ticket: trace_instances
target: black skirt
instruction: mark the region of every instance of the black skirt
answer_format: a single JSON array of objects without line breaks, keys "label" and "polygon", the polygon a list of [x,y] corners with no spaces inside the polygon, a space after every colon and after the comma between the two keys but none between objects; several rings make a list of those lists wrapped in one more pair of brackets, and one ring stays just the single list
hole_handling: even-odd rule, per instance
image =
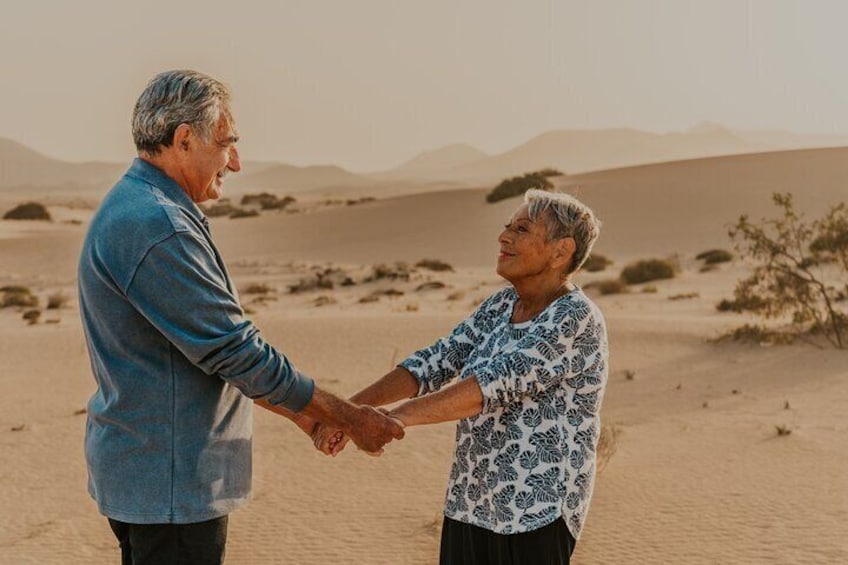
[{"label": "black skirt", "polygon": [[440,565],[567,565],[576,543],[565,523],[561,518],[546,526],[529,532],[504,535],[445,517],[442,530],[440,557]]}]

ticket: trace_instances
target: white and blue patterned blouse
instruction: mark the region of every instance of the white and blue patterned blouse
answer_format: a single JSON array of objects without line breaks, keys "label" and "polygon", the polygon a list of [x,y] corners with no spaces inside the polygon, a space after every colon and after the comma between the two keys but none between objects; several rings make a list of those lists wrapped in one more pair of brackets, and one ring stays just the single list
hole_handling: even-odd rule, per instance
[{"label": "white and blue patterned blouse", "polygon": [[413,354],[401,363],[419,382],[419,395],[437,391],[455,378],[476,378],[483,394],[483,408],[480,414],[457,422],[456,449],[446,497],[445,516],[503,534],[526,532],[546,526],[562,516],[575,540],[580,536],[593,489],[597,445],[601,429],[599,412],[607,378],[608,344],[604,318],[595,304],[578,288],[561,297],[530,321],[512,324],[510,320],[518,295],[511,286],[493,294],[448,336]]}]

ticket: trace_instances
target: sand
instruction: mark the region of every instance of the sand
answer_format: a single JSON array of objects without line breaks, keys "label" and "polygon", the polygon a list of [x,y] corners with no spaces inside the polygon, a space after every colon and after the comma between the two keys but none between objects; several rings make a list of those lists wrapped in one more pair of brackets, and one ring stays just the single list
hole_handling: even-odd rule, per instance
[{"label": "sand", "polygon": [[[716,312],[715,305],[747,270],[737,263],[702,274],[693,254],[707,247],[729,247],[722,225],[740,211],[718,199],[715,208],[687,205],[665,210],[674,220],[664,240],[641,218],[631,202],[602,193],[656,185],[619,172],[589,178],[608,188],[583,193],[607,220],[610,234],[598,247],[616,262],[607,272],[580,276],[580,284],[611,276],[631,257],[678,255],[683,271],[676,279],[654,283],[658,292],[595,297],[607,318],[612,350],[610,379],[602,411],[603,424],[614,433],[613,449],[598,477],[588,520],[574,558],[574,563],[848,563],[848,483],[844,407],[848,401],[848,353],[805,344],[767,347],[710,341],[747,319]],[[261,282],[274,289],[265,295],[242,293],[242,300],[266,338],[329,390],[348,395],[383,374],[406,354],[444,334],[502,283],[493,272],[496,233],[518,201],[484,205],[481,190],[437,191],[300,214],[271,213],[243,220],[214,219],[211,227],[240,289]],[[117,563],[117,543],[87,493],[82,447],[85,417],[81,412],[94,388],[74,297],[76,255],[86,228],[87,212],[55,206],[56,218],[81,219],[82,224],[0,222],[0,284],[26,284],[42,299],[61,291],[70,298],[63,309],[43,311],[40,324],[28,326],[14,308],[0,309],[0,357],[4,363],[0,429],[0,564]],[[282,418],[256,410],[254,500],[231,516],[227,563],[369,564],[436,563],[441,511],[453,445],[453,424],[410,429],[405,440],[389,445],[383,458],[370,458],[350,449],[333,460],[316,452],[305,435]],[[375,263],[414,262],[424,258],[438,258],[453,264],[455,272],[438,273],[418,268],[408,280],[362,281]],[[333,266],[353,275],[357,285],[292,294],[286,288],[315,271]],[[684,179],[690,173],[671,163],[650,173]],[[358,301],[378,289],[404,292],[364,304]],[[672,182],[653,197],[676,203]],[[844,177],[836,156],[831,156],[833,185]],[[771,213],[766,200],[750,210],[756,216]],[[444,288],[416,291],[422,283],[442,281]],[[807,193],[817,204],[833,193]],[[779,184],[787,169],[777,168],[772,181]],[[696,294],[691,299],[669,300],[679,294]],[[740,167],[739,162],[718,162],[723,167]],[[792,431],[780,437],[777,425]]]}]

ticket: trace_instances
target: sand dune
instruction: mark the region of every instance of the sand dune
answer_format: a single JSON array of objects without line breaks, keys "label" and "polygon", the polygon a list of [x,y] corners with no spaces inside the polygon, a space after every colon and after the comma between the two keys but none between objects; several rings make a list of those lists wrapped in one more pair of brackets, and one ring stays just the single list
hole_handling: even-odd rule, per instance
[{"label": "sand dune", "polygon": [[[596,297],[608,320],[612,350],[610,382],[602,413],[605,426],[615,431],[614,449],[599,478],[586,528],[575,555],[575,563],[848,563],[848,480],[846,473],[844,405],[848,402],[848,365],[845,352],[808,346],[767,347],[714,343],[708,340],[748,319],[716,312],[715,305],[747,271],[742,265],[725,265],[713,272],[700,273],[691,255],[708,247],[728,247],[724,225],[745,211],[755,217],[771,214],[770,192],[796,191],[799,207],[811,213],[846,197],[846,148],[704,159],[608,171],[566,178],[563,184],[594,206],[606,224],[598,249],[616,261],[610,272],[579,276],[578,283],[611,276],[630,258],[680,253],[684,270],[676,279],[657,283],[657,292]],[[212,230],[239,288],[258,281],[274,289],[265,295],[242,293],[242,300],[267,339],[289,354],[296,365],[333,391],[348,395],[389,369],[406,354],[450,330],[476,303],[503,283],[493,273],[496,233],[519,199],[486,205],[483,189],[434,191],[297,214],[269,213],[242,220],[212,219]],[[54,224],[0,221],[0,284],[26,284],[45,302],[47,295],[62,291],[70,298],[66,308],[43,311],[43,322],[29,327],[15,308],[0,309],[0,353],[4,391],[0,421],[0,564],[112,563],[119,555],[111,533],[86,493],[82,443],[85,405],[94,388],[74,297],[76,260],[90,211],[54,205]],[[232,516],[228,564],[290,563],[305,564],[431,564],[436,561],[441,511],[454,434],[451,424],[411,430],[378,461],[350,450],[334,460],[320,456],[297,429],[269,413],[256,412],[254,501]],[[413,263],[427,257],[449,261],[456,271],[441,274],[418,268],[409,280],[363,281],[373,264],[401,260]],[[330,263],[355,276],[354,286],[292,294],[286,288]],[[362,304],[362,297],[390,289],[396,292]],[[445,286],[419,290],[420,284],[437,281]],[[775,426],[786,426],[792,434],[778,437]],[[693,298],[668,300],[679,293]]]}]

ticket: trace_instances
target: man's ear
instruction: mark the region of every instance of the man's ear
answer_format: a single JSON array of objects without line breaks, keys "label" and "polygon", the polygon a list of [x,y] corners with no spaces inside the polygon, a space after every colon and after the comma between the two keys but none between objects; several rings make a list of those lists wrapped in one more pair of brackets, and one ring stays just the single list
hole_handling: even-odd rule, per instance
[{"label": "man's ear", "polygon": [[173,147],[179,151],[177,152],[183,152],[188,151],[194,140],[193,132],[191,128],[188,124],[183,123],[178,126],[175,131],[173,141]]}]

